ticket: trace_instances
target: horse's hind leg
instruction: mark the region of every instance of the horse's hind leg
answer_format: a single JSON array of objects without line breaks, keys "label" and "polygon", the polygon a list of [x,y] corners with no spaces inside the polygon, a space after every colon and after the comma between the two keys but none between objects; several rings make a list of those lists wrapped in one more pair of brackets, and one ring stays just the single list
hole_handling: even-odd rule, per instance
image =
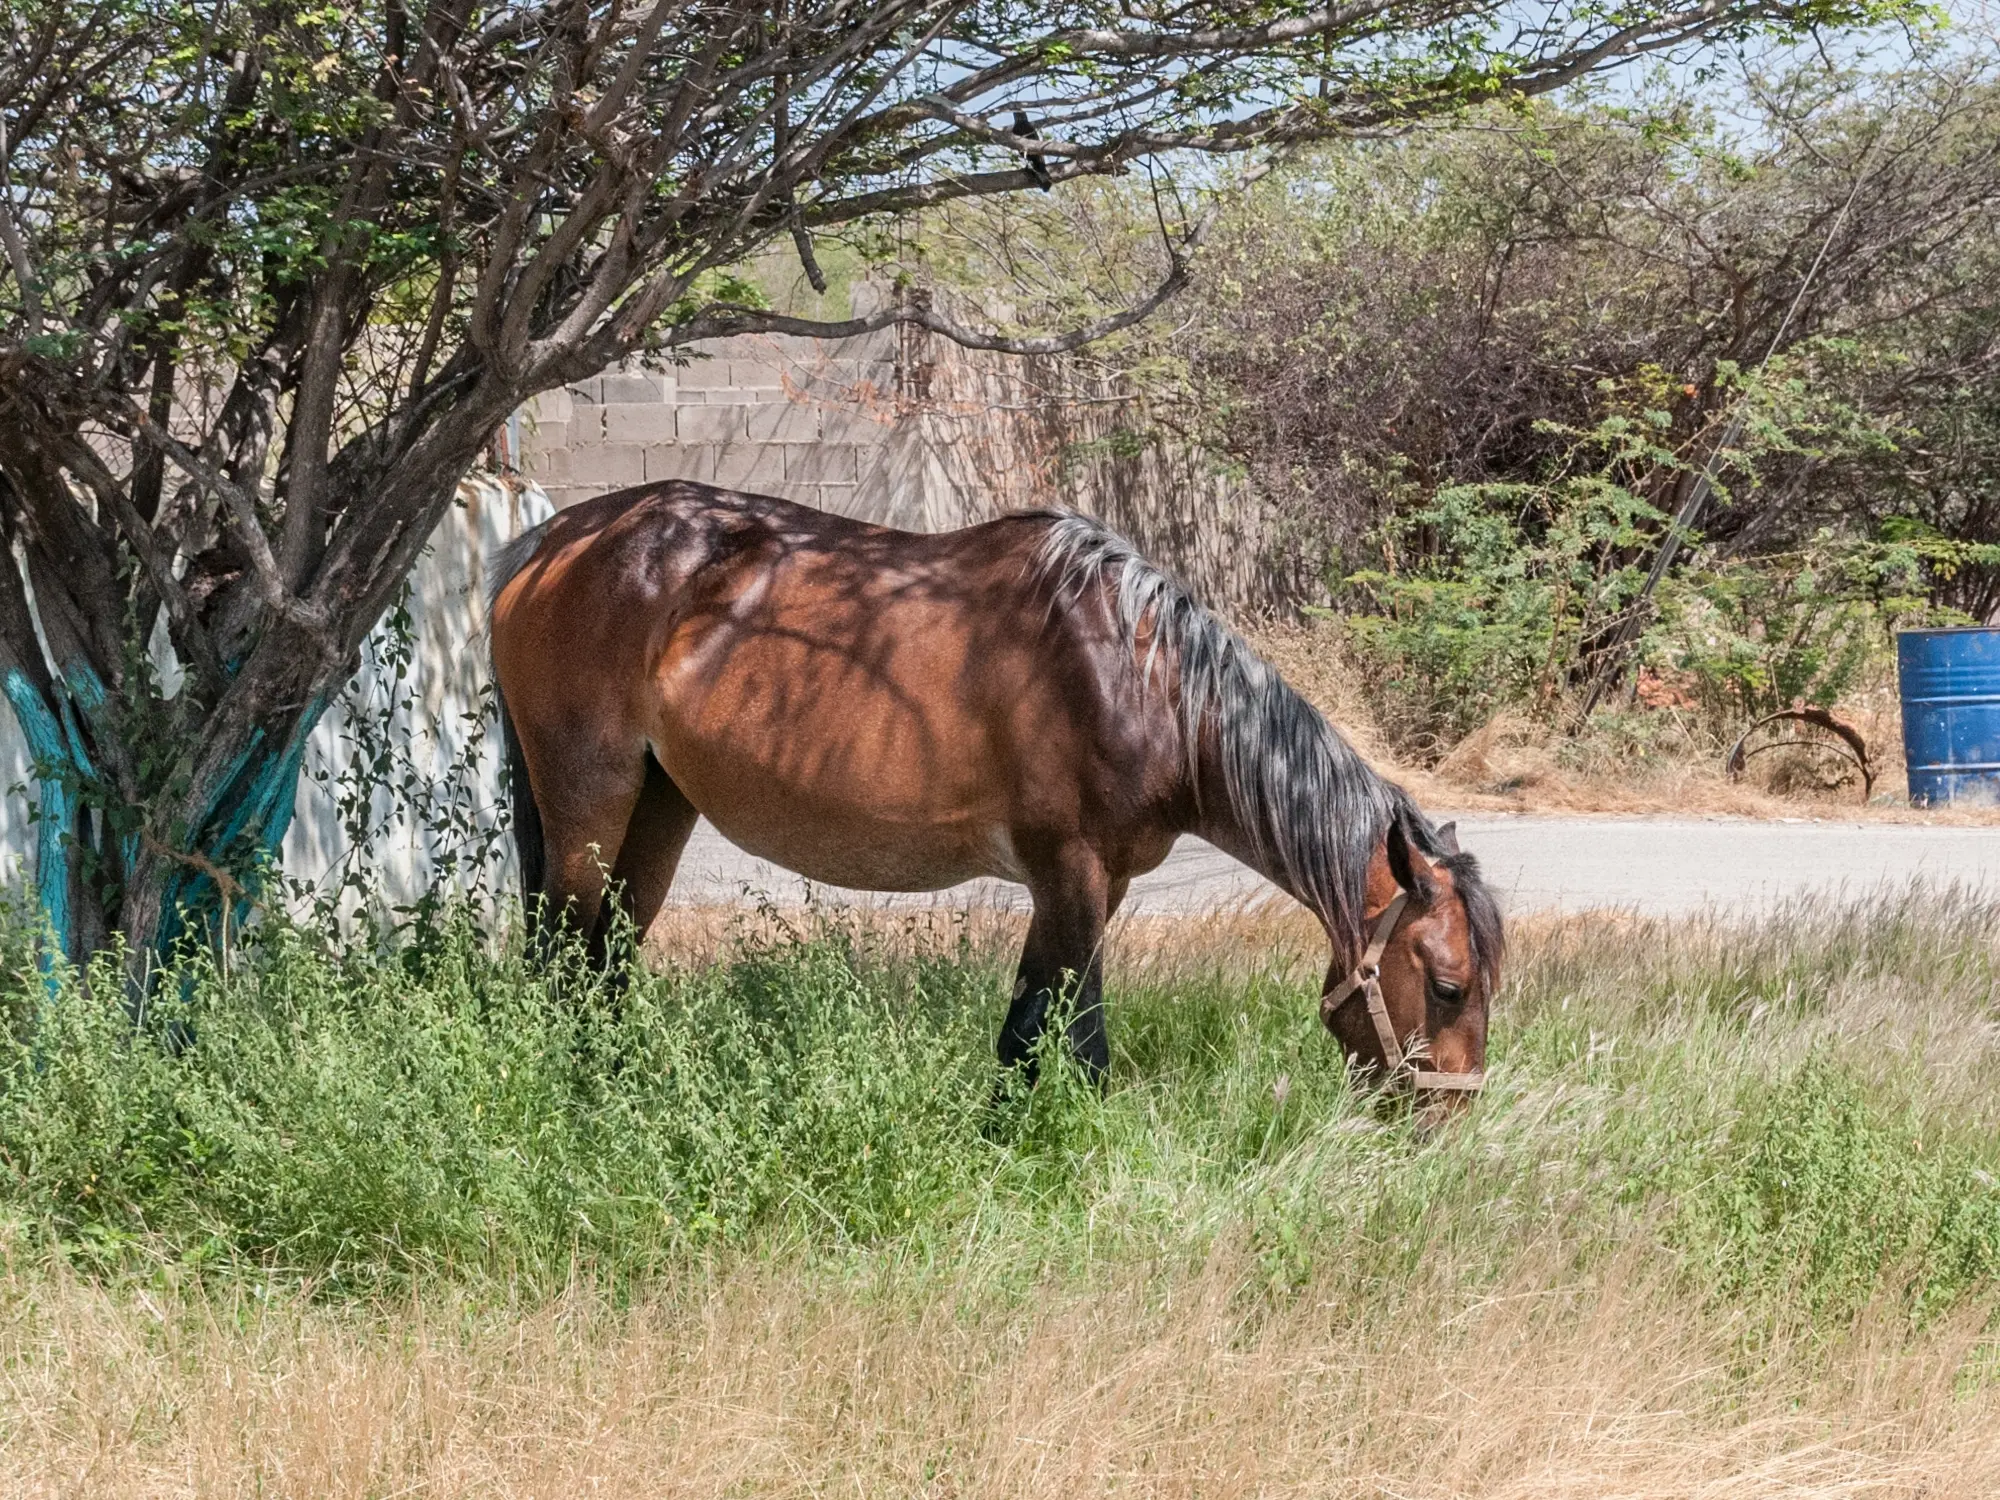
[{"label": "horse's hind leg", "polygon": [[697,811],[649,752],[646,757],[642,788],[630,817],[613,876],[625,911],[633,923],[638,936],[643,937],[663,905],[687,841],[698,818]]},{"label": "horse's hind leg", "polygon": [[1102,939],[1111,904],[1113,885],[1093,851],[1081,848],[1064,849],[1030,880],[1034,911],[1018,969],[1010,1008],[998,1042],[1000,1062],[1032,1083],[1036,1070],[1034,1050],[1046,1027],[1049,1010],[1060,994],[1070,1000],[1067,1039],[1084,1072],[1101,1084],[1110,1066],[1102,1003]]},{"label": "horse's hind leg", "polygon": [[608,930],[607,890],[612,871],[617,868],[630,825],[644,789],[647,754],[643,743],[623,755],[607,747],[585,747],[574,743],[546,748],[524,738],[537,808],[541,818],[545,851],[544,918],[587,939],[593,960],[603,964]]}]

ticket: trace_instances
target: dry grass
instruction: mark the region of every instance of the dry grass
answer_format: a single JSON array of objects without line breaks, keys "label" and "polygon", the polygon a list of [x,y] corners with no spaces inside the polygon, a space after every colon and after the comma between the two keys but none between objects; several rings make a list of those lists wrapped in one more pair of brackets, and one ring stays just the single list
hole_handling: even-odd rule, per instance
[{"label": "dry grass", "polygon": [[1839,705],[1839,712],[1863,734],[1876,769],[1875,800],[1863,806],[1854,784],[1824,786],[1781,756],[1758,761],[1744,782],[1732,782],[1723,774],[1721,752],[1692,748],[1701,736],[1688,735],[1680,752],[1635,758],[1608,752],[1578,756],[1545,726],[1505,713],[1458,745],[1433,767],[1400,762],[1385,737],[1333,630],[1319,625],[1267,624],[1249,633],[1257,648],[1376,765],[1405,784],[1425,804],[1466,810],[1572,814],[1724,814],[1753,818],[1809,817],[1888,822],[1992,825],[2000,822],[2000,808],[1959,805],[1936,809],[1912,809],[1903,799],[1905,780],[1899,705],[1893,681],[1874,682]]},{"label": "dry grass", "polygon": [[[874,954],[895,957],[960,950],[970,962],[1011,969],[1027,931],[1028,912],[990,907],[873,907],[863,904],[813,907],[668,904],[647,932],[648,953],[659,963],[709,963],[740,950],[809,934],[839,933]],[[1194,916],[1123,913],[1113,919],[1106,937],[1106,963],[1128,979],[1149,974],[1185,975],[1195,970],[1235,975],[1251,970],[1288,972],[1314,977],[1326,961],[1326,938],[1316,919],[1295,903],[1274,901],[1223,908]]]},{"label": "dry grass", "polygon": [[1887,1331],[1859,1333],[1830,1354],[1804,1346],[1766,1349],[1750,1371],[1726,1321],[1695,1321],[1616,1266],[1580,1276],[1553,1262],[1477,1299],[1420,1297],[1355,1318],[1312,1286],[1275,1312],[1244,1305],[1244,1261],[1225,1254],[1185,1280],[1129,1274],[1106,1286],[1002,1303],[945,1273],[911,1289],[891,1270],[858,1284],[743,1264],[622,1310],[584,1291],[514,1317],[443,1303],[333,1312],[298,1299],[267,1305],[36,1281],[7,1288],[0,1358],[12,1372],[0,1434],[0,1493],[27,1496],[344,1496],[1003,1495],[1655,1497],[1988,1497],[2000,1468],[2000,1391],[1959,1391],[1978,1336],[1967,1321],[1908,1345]]},{"label": "dry grass", "polygon": [[[1202,1495],[1834,1500],[1990,1497],[2000,1474],[2000,1355],[1987,1298],[1976,1295],[1921,1334],[1898,1305],[1820,1330],[1701,1295],[1639,1217],[1617,1242],[1530,1202],[1495,1273],[1489,1246],[1439,1234],[1410,1273],[1363,1278],[1348,1263],[1322,1263],[1276,1292],[1251,1227],[1230,1228],[1194,1261],[1113,1253],[1086,1264],[1035,1265],[1028,1240],[898,1243],[845,1255],[777,1242],[715,1251],[621,1298],[579,1282],[552,1299],[512,1307],[505,1284],[428,1281],[402,1300],[345,1301],[243,1275],[200,1281],[168,1265],[89,1280],[0,1240],[0,1496],[377,1497]],[[1930,1091],[1965,1119],[1992,1121],[2000,1037],[1995,1031],[1990,907],[1959,901],[1856,914],[1800,912],[1753,929],[1611,916],[1531,919],[1514,925],[1508,1026],[1547,1027],[1588,996],[1593,1059],[1599,1027],[1628,1046],[1692,1036],[1775,1065],[1821,1044],[1864,1048],[1888,1075],[1918,1056]],[[1112,937],[1113,980],[1314,968],[1322,944],[1301,912],[1123,921]],[[1021,919],[1006,913],[825,913],[878,953],[962,942],[973,961],[1005,958]],[[798,914],[683,911],[654,937],[693,958]],[[1536,1081],[1501,1080],[1517,1116],[1616,1097],[1599,1063]],[[1767,994],[1772,1021],[1717,1030],[1716,1006]],[[1575,1168],[1591,1136],[1525,1135]],[[1686,992],[1662,996],[1664,974],[1685,975]]]}]

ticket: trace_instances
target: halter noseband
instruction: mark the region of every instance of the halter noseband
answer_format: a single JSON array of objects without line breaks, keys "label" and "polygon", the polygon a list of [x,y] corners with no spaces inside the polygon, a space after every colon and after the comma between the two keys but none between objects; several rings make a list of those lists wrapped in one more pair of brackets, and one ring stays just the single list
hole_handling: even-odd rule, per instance
[{"label": "halter noseband", "polygon": [[1379,976],[1379,964],[1409,901],[1408,893],[1400,890],[1378,920],[1369,945],[1351,975],[1323,999],[1323,1012],[1330,1017],[1358,991],[1362,992],[1390,1074],[1402,1073],[1407,1066],[1412,1083],[1419,1090],[1475,1092],[1483,1087],[1484,1071],[1440,1072],[1418,1068],[1398,1040],[1383,997]]}]

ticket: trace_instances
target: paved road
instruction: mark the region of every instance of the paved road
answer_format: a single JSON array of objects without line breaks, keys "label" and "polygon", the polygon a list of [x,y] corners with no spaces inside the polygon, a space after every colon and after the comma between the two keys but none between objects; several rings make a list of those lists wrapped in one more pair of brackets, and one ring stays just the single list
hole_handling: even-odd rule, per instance
[{"label": "paved road", "polygon": [[[1851,895],[1916,878],[2000,887],[2000,828],[1823,822],[1772,823],[1732,819],[1482,817],[1459,818],[1462,845],[1478,855],[1508,910],[1515,912],[1620,907],[1669,916],[1715,906],[1747,914],[1806,894]],[[1200,840],[1184,839],[1162,868],[1134,882],[1125,910],[1159,914],[1197,912],[1278,897],[1271,885]],[[756,892],[788,906],[806,899],[806,882],[730,846],[704,821],[693,836],[674,886],[673,899],[684,904],[739,901]],[[976,881],[938,894],[884,895],[813,886],[814,898],[829,903],[980,905],[1026,908],[1026,891],[1003,881]]]}]

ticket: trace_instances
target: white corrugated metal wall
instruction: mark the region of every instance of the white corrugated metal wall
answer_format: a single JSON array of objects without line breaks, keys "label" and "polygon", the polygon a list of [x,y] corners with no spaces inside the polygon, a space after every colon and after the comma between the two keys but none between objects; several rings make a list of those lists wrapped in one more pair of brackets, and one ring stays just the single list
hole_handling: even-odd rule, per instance
[{"label": "white corrugated metal wall", "polygon": [[[391,779],[422,795],[441,795],[448,779],[462,815],[491,828],[498,811],[500,750],[489,712],[484,578],[487,562],[509,539],[551,514],[549,498],[534,483],[476,475],[461,483],[455,504],[434,533],[411,578],[408,606],[412,650],[408,673],[395,691],[378,642],[372,642],[358,680],[328,712],[309,741],[295,816],[282,850],[285,877],[330,890],[350,860],[369,858],[378,891],[391,903],[408,904],[432,887],[442,835],[408,814],[409,798],[387,783],[371,786],[369,849],[361,856],[351,849],[335,795],[342,773],[352,771],[358,745],[349,704],[394,708],[388,726],[394,763]],[[29,817],[34,793],[30,753],[11,708],[3,708],[0,722],[0,860],[9,879],[27,875],[35,840]]]}]

